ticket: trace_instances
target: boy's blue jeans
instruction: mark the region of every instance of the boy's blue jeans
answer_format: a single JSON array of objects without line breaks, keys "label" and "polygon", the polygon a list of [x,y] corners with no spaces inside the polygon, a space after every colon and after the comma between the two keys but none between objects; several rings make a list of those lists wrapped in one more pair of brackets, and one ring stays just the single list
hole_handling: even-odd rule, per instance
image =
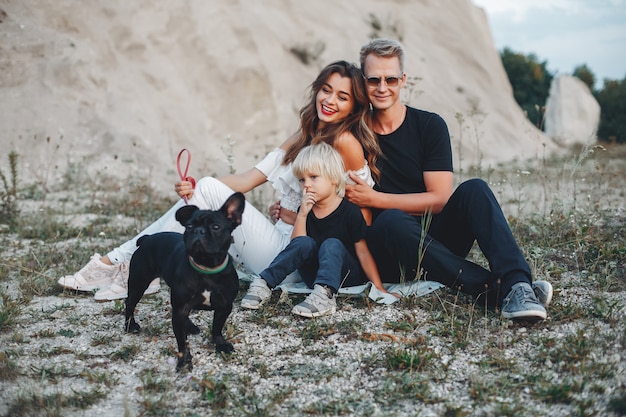
[{"label": "boy's blue jeans", "polygon": [[[383,282],[400,282],[402,273],[406,281],[421,279],[436,281],[479,298],[481,304],[501,306],[502,301],[515,283],[524,282],[531,283],[531,270],[513,236],[499,204],[486,182],[479,179],[471,179],[459,185],[441,212],[434,216],[428,230],[423,233],[421,218],[411,216],[399,210],[386,210],[379,214],[368,231],[367,242],[378,266]],[[489,270],[466,259],[475,241],[489,263]]]},{"label": "boy's blue jeans", "polygon": [[340,240],[332,238],[326,240],[318,247],[314,239],[308,236],[300,236],[293,239],[284,250],[280,252],[268,267],[259,274],[267,283],[270,288],[274,288],[282,282],[288,274],[298,270],[303,280],[309,288],[313,288],[315,284],[324,285],[332,288],[336,291],[343,286],[350,286],[363,284],[366,279],[360,264],[346,249]]}]

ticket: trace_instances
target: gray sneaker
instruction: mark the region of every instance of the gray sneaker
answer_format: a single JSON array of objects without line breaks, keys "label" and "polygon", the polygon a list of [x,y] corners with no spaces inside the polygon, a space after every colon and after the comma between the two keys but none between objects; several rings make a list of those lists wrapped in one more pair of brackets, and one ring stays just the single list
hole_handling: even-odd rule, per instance
[{"label": "gray sneaker", "polygon": [[247,293],[241,302],[241,307],[251,309],[259,309],[265,301],[271,298],[271,290],[268,286],[265,280],[259,277],[255,277],[251,283]]},{"label": "gray sneaker", "polygon": [[336,300],[335,296],[332,296],[330,290],[323,286],[316,284],[313,290],[303,302],[293,307],[292,312],[297,315],[310,318],[333,314],[336,312]]},{"label": "gray sneaker", "polygon": [[532,283],[532,289],[535,294],[538,301],[544,308],[548,307],[551,301],[553,294],[553,288],[551,284],[547,281],[543,280],[539,280]]},{"label": "gray sneaker", "polygon": [[530,284],[522,282],[513,285],[509,293],[503,301],[502,312],[502,317],[509,319],[532,322],[543,320],[546,318],[546,310],[539,302]]}]

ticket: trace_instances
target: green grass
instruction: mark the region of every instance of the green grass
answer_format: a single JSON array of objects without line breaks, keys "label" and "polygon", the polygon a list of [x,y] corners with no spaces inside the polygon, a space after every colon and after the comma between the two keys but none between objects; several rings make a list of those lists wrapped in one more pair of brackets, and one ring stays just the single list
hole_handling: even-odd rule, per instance
[{"label": "green grass", "polygon": [[16,380],[19,374],[15,361],[10,359],[9,355],[4,352],[0,352],[0,381],[12,381]]},{"label": "green grass", "polygon": [[15,400],[9,407],[7,415],[13,417],[40,416],[59,417],[65,415],[61,410],[71,408],[86,409],[107,396],[104,392],[96,389],[96,390],[81,392],[74,392],[70,395],[56,394],[43,394],[36,392],[28,392],[20,393]]},{"label": "green grass", "polygon": [[110,355],[111,359],[116,360],[120,360],[125,362],[129,362],[131,360],[137,355],[141,348],[136,344],[124,346],[121,347]]},{"label": "green grass", "polygon": [[10,329],[15,323],[16,319],[23,310],[23,302],[18,301],[11,299],[11,297],[0,290],[0,297],[1,301],[0,308],[0,331],[5,331],[3,330]]},{"label": "green grass", "polygon": [[397,348],[389,348],[386,352],[386,363],[389,369],[394,370],[404,370],[418,372],[422,372],[429,367],[433,367],[438,361],[438,356],[431,348],[426,345],[421,345],[411,349],[405,346]]}]

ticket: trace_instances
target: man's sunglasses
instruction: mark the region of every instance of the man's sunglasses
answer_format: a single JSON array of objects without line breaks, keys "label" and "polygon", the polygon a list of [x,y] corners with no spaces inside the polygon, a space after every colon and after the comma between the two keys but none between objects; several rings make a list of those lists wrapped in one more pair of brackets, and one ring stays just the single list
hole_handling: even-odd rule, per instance
[{"label": "man's sunglasses", "polygon": [[367,86],[372,87],[379,87],[384,79],[385,84],[389,87],[397,87],[402,79],[402,76],[398,77],[399,76],[389,76],[384,78],[378,77],[367,77],[365,78]]}]

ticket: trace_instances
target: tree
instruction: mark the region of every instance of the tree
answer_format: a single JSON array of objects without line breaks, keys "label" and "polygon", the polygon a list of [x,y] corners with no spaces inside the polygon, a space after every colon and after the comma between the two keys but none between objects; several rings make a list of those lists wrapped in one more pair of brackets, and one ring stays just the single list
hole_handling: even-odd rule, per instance
[{"label": "tree", "polygon": [[601,108],[601,112],[600,123],[598,131],[598,136],[600,140],[620,143],[626,143],[626,76],[622,81],[605,79],[603,88],[595,94],[597,100]]},{"label": "tree", "polygon": [[512,86],[515,100],[526,113],[530,119],[534,121],[537,126],[541,126],[543,119],[543,111],[549,92],[553,76],[547,69],[547,61],[539,62],[538,58],[533,54],[526,55],[514,52],[506,47],[500,53],[502,62],[510,82]]},{"label": "tree", "polygon": [[591,92],[593,92],[596,79],[592,71],[588,68],[586,64],[578,65],[574,70],[572,75],[578,78],[584,82],[589,88]]}]

